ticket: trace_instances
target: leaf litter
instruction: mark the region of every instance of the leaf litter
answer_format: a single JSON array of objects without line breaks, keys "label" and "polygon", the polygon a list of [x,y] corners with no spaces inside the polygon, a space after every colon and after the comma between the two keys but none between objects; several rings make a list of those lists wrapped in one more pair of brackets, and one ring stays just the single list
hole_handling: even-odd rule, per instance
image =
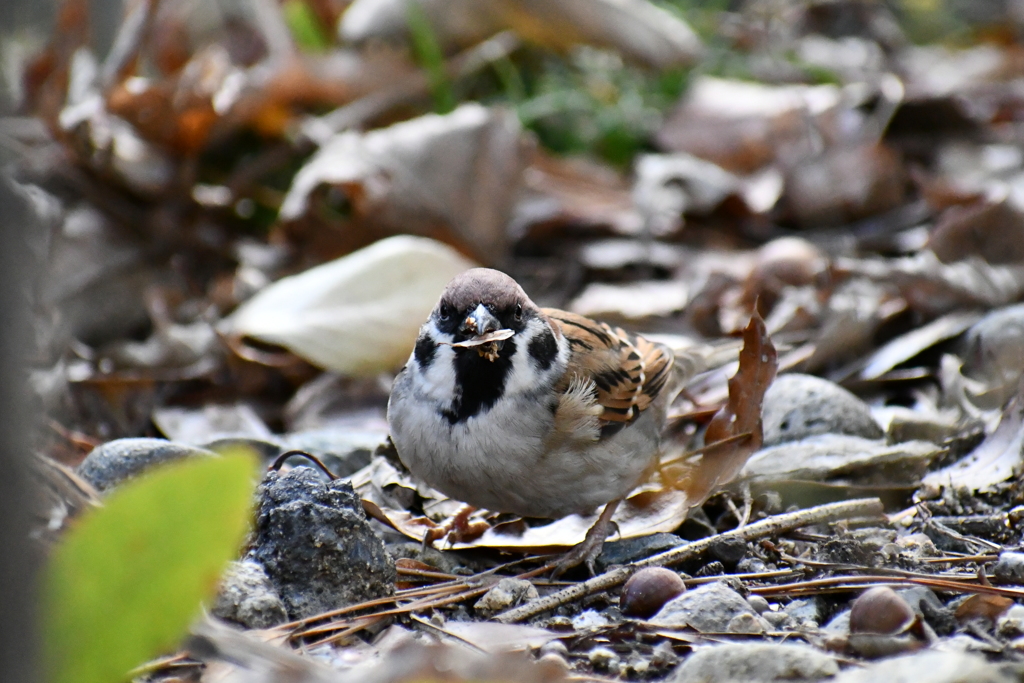
[{"label": "leaf litter", "polygon": [[[1014,20],[944,6],[896,13],[880,3],[806,3],[777,16],[763,2],[708,9],[683,2],[420,2],[420,25],[391,0],[266,3],[209,17],[183,1],[139,2],[127,10],[107,55],[94,47],[84,1],[63,0],[43,51],[11,65],[23,74],[20,116],[3,120],[4,141],[19,155],[11,177],[39,223],[31,388],[48,426],[36,433],[37,540],[49,549],[106,499],[75,469],[96,446],[145,460],[153,446],[121,438],[164,435],[193,447],[245,442],[270,462],[298,446],[350,480],[397,566],[395,593],[261,632],[202,621],[186,644],[136,672],[148,680],[242,680],[289,675],[298,680],[658,680],[681,675],[691,652],[726,641],[801,639],[850,670],[869,654],[842,619],[854,597],[871,586],[891,586],[914,606],[916,631],[871,647],[982,650],[1003,666],[1020,662],[1024,627],[1013,631],[1024,575],[1013,559],[1022,542],[1020,362],[1024,154],[1012,127],[1021,114],[1016,38],[996,29]],[[389,384],[445,281],[475,262],[507,270],[538,301],[626,326],[679,349],[680,362],[709,363],[672,405],[660,470],[619,508],[595,577],[546,578],[553,556],[582,539],[593,519],[523,520],[478,510],[470,519],[487,527],[476,539],[425,546],[421,540],[459,515],[461,506],[411,478],[381,441]],[[617,612],[619,585],[644,566],[673,566],[691,592],[716,582],[751,605],[724,634],[654,626]],[[761,411],[776,372],[813,373],[846,387],[879,428],[870,438],[842,432],[799,434],[765,448]],[[511,605],[496,615],[474,606],[503,580],[527,582],[539,596]],[[969,25],[974,46],[937,39],[935,26]],[[815,411],[795,400],[790,428]],[[436,49],[409,48],[409,34]]]}]

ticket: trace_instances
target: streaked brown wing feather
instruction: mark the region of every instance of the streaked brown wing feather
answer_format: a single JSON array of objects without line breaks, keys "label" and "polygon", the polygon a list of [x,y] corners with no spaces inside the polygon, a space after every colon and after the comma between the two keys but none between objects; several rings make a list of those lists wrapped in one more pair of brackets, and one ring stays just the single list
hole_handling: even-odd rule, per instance
[{"label": "streaked brown wing feather", "polygon": [[603,409],[600,418],[602,436],[615,431],[635,420],[665,389],[675,358],[669,348],[638,336],[579,315],[555,309],[543,309],[544,313],[557,325],[570,344],[571,354],[566,375],[564,392],[573,376],[592,380],[596,388],[597,402]]}]

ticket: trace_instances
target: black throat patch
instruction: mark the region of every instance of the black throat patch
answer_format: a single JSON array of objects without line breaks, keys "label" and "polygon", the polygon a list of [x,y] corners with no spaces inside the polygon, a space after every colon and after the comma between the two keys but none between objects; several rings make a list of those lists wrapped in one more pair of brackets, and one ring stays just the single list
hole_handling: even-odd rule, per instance
[{"label": "black throat patch", "polygon": [[488,411],[503,393],[507,377],[512,368],[512,360],[517,348],[514,339],[505,340],[497,359],[490,361],[483,357],[474,348],[456,349],[453,362],[457,386],[461,388],[461,392],[449,409],[444,410],[442,414],[454,425],[467,420],[472,416]]}]

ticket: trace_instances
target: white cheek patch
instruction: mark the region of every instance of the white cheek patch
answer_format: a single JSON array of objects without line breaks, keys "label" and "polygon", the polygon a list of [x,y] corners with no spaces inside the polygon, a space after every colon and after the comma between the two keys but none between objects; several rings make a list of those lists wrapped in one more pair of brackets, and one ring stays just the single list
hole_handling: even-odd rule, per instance
[{"label": "white cheek patch", "polygon": [[[421,377],[422,381],[417,388],[419,393],[436,401],[446,404],[451,403],[455,396],[456,377],[454,367],[454,350],[451,346],[443,344],[437,344],[434,349],[433,359],[425,369],[415,360],[415,353],[411,359],[415,367],[416,373]],[[432,320],[423,327],[429,330],[430,339],[437,340],[453,341],[453,337],[439,330]]]}]

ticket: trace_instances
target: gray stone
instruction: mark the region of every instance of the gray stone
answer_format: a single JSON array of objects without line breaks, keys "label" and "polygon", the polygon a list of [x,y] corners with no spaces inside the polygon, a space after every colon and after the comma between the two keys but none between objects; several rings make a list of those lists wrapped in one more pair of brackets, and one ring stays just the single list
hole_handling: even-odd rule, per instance
[{"label": "gray stone", "polygon": [[596,561],[597,569],[603,570],[610,566],[618,564],[624,564],[648,557],[683,544],[685,540],[674,534],[662,532],[618,541],[605,542],[601,552]]},{"label": "gray stone", "polygon": [[880,439],[885,433],[872,417],[869,407],[862,401],[844,388],[818,377],[795,373],[780,375],[766,392],[763,411],[764,431],[764,443],[766,447],[801,439],[808,436],[827,433],[852,435],[870,439]]},{"label": "gray stone", "polygon": [[[913,586],[913,587],[896,590],[897,595],[903,598],[914,610],[919,615],[923,615],[926,609],[930,608],[930,611],[938,611],[946,608],[941,601],[932,590],[924,586]],[[922,603],[927,604],[928,608],[922,608]]]},{"label": "gray stone", "polygon": [[769,610],[770,606],[768,601],[763,596],[752,594],[747,597],[746,599],[755,612],[762,615]]},{"label": "gray stone", "polygon": [[539,597],[538,591],[530,581],[524,579],[508,578],[503,578],[477,601],[474,605],[475,609],[486,614],[494,613],[517,605],[525,601],[535,599]]},{"label": "gray stone", "polygon": [[990,312],[967,331],[962,342],[961,355],[964,361],[963,374],[983,382],[987,390],[982,407],[994,409],[999,407],[1016,392],[1018,380],[1024,367],[1024,304],[1016,304]]},{"label": "gray stone", "polygon": [[954,652],[923,651],[913,654],[884,659],[866,667],[848,669],[834,679],[834,683],[875,683],[882,681],[889,683],[1010,683],[1018,680],[1014,665],[998,665],[989,663],[982,657],[970,654]]},{"label": "gray stone", "polygon": [[993,574],[996,580],[1002,583],[1019,584],[1024,583],[1024,553],[1007,551],[1000,553],[999,557],[993,569]]},{"label": "gray stone", "polygon": [[612,623],[608,616],[603,612],[599,612],[592,609],[588,609],[581,612],[571,619],[571,625],[573,629],[579,633],[584,632],[603,629]]},{"label": "gray stone", "polygon": [[700,648],[684,661],[668,680],[672,683],[717,683],[721,681],[742,681],[746,683],[767,683],[775,681],[819,681],[837,675],[839,668],[834,658],[806,645],[796,644],[750,643],[733,643]]},{"label": "gray stone", "polygon": [[740,538],[719,538],[712,542],[711,546],[708,551],[710,555],[721,562],[727,567],[733,568],[744,558],[747,553],[748,549],[747,543]]},{"label": "gray stone", "polygon": [[741,596],[722,582],[715,582],[690,590],[665,604],[657,614],[649,620],[652,623],[665,626],[689,626],[701,632],[726,632],[734,618],[742,614],[749,614],[759,623],[762,631],[770,630],[769,624],[756,614],[748,602]]},{"label": "gray stone", "polygon": [[303,618],[348,605],[392,594],[396,573],[394,562],[366,519],[361,503],[349,482],[344,480],[323,481],[318,472],[308,467],[297,467],[284,474],[270,472],[258,488],[258,507],[250,556],[261,563],[285,604],[291,618]]},{"label": "gray stone", "polygon": [[798,624],[803,624],[807,622],[812,622],[815,627],[818,624],[819,614],[818,606],[814,600],[798,600],[793,601],[784,607],[784,611]]},{"label": "gray stone", "polygon": [[214,452],[203,449],[162,439],[148,438],[123,438],[102,444],[91,451],[78,467],[77,473],[101,492],[106,491],[129,479],[134,478],[151,467],[181,460],[199,455],[216,457]]},{"label": "gray stone", "polygon": [[751,634],[764,633],[767,629],[767,622],[755,613],[746,612],[737,615],[730,620],[725,630],[730,633]]},{"label": "gray stone", "polygon": [[606,647],[597,647],[588,652],[587,656],[591,665],[595,670],[609,672],[616,672],[619,666],[620,660],[619,656],[612,650]]},{"label": "gray stone", "polygon": [[250,560],[243,560],[231,564],[223,577],[219,593],[211,611],[217,617],[234,622],[251,629],[264,629],[287,621],[287,614],[284,604],[275,591],[261,564]]},{"label": "gray stone", "polygon": [[850,625],[851,609],[846,609],[833,617],[822,629],[825,632],[832,635],[847,635],[850,631]]},{"label": "gray stone", "polygon": [[1024,606],[1014,604],[998,618],[996,625],[997,632],[1002,636],[1008,638],[1016,638],[1024,635]]}]

